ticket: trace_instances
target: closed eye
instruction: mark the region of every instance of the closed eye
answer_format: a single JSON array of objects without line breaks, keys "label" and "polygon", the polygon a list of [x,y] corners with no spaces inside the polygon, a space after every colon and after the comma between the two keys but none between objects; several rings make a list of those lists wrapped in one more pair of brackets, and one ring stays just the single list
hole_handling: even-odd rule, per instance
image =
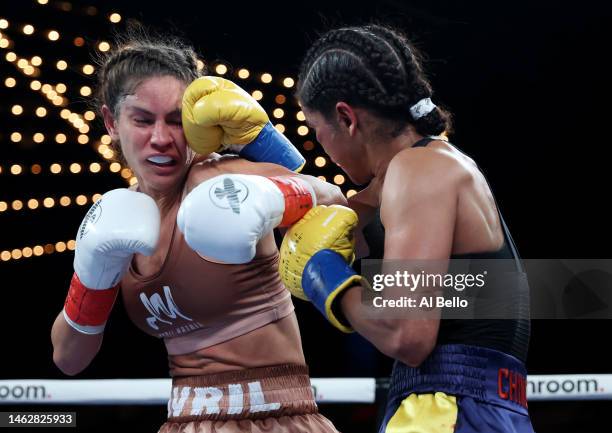
[{"label": "closed eye", "polygon": [[154,122],[153,121],[149,119],[139,118],[133,118],[133,121],[138,125],[150,125]]}]

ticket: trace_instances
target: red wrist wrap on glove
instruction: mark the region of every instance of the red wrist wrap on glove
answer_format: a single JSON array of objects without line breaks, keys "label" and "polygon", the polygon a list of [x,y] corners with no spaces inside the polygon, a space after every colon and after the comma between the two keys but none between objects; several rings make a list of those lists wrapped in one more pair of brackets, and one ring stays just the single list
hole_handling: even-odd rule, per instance
[{"label": "red wrist wrap on glove", "polygon": [[99,290],[95,290],[89,289],[83,285],[75,272],[72,278],[67,297],[64,306],[65,314],[74,322],[80,325],[89,326],[96,326],[103,325],[108,319],[118,292],[119,285],[109,289]]},{"label": "red wrist wrap on glove", "polygon": [[269,177],[282,192],[285,198],[285,209],[282,220],[278,227],[285,227],[290,226],[302,218],[313,206],[313,200],[310,190],[305,181],[296,177],[278,176],[280,177]]}]

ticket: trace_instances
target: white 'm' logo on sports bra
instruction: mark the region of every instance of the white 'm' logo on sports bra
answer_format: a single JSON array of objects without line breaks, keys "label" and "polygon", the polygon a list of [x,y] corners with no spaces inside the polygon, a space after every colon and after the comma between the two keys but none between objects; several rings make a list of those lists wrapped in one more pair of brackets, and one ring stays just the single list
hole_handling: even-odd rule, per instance
[{"label": "white 'm' logo on sports bra", "polygon": [[163,286],[165,298],[165,302],[158,293],[154,293],[149,299],[144,293],[140,293],[140,298],[144,306],[152,316],[147,318],[146,320],[149,326],[155,330],[159,330],[159,328],[155,322],[157,321],[172,325],[172,321],[162,319],[162,313],[166,318],[175,319],[179,316],[188,321],[192,321],[194,320],[181,313],[173,299],[171,293],[169,286]]}]

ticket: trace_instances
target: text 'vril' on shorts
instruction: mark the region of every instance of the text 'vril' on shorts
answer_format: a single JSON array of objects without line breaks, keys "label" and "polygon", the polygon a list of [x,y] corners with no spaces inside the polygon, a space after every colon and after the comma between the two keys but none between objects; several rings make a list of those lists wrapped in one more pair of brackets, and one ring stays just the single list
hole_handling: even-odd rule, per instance
[{"label": "text 'vril' on shorts", "polygon": [[172,393],[168,404],[168,422],[184,422],[210,420],[253,419],[310,413],[316,413],[317,409],[308,375],[306,366],[298,365],[281,365],[201,376],[177,377],[173,379]]},{"label": "text 'vril' on shorts", "polygon": [[[241,384],[230,384],[223,388],[215,387],[192,387],[188,386],[180,387],[174,387],[172,391],[172,397],[168,404],[168,417],[191,416],[199,416],[205,414],[220,414],[222,409],[220,403],[224,396],[227,397],[229,404],[223,408],[229,415],[247,413],[271,412],[279,409],[281,406],[280,402],[266,402],[264,393],[260,381],[254,381],[247,384],[249,391],[245,393]],[[191,402],[191,407],[185,411],[185,404],[189,399]]]}]

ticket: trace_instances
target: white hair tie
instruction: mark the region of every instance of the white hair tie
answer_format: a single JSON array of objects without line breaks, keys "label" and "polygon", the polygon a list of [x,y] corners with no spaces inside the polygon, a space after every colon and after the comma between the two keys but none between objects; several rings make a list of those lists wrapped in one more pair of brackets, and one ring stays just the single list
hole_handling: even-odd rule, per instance
[{"label": "white hair tie", "polygon": [[427,115],[433,111],[436,107],[429,97],[419,100],[417,103],[410,107],[410,112],[414,120],[418,120],[418,119]]}]

